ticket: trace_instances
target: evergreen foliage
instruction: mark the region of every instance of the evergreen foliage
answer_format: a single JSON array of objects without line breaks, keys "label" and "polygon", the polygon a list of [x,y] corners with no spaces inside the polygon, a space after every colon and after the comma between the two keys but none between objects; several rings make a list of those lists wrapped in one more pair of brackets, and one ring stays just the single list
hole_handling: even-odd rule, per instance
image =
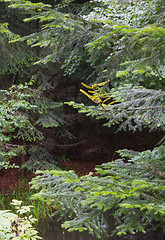
[{"label": "evergreen foliage", "polygon": [[[29,148],[33,149],[33,142],[37,142],[36,143],[36,157],[34,161],[31,157],[26,166],[32,169],[40,168],[46,164],[45,158],[39,165],[39,159],[43,157],[45,154],[50,155],[45,148],[45,152],[42,157],[38,158],[37,156],[37,152],[40,152],[41,148],[38,143],[44,139],[42,128],[49,128],[58,127],[65,124],[64,116],[61,110],[58,109],[64,104],[54,102],[50,97],[46,97],[44,93],[53,87],[51,85],[47,80],[46,76],[44,75],[42,67],[34,67],[33,64],[38,58],[38,50],[30,48],[26,43],[20,42],[10,42],[19,37],[18,33],[24,35],[25,35],[27,31],[26,27],[22,32],[21,26],[23,25],[22,18],[34,13],[37,7],[47,6],[41,3],[35,4],[33,8],[26,11],[20,9],[18,10],[7,10],[8,3],[3,3],[6,1],[1,1],[2,13],[0,27],[0,41],[1,45],[0,54],[0,73],[2,74],[7,73],[12,82],[7,82],[1,81],[0,100],[0,107],[1,111],[0,116],[1,120],[0,129],[0,168],[9,167],[10,163],[10,159],[18,155],[23,156],[29,152]],[[15,24],[20,24],[20,28],[16,30],[12,21],[10,20],[14,18],[15,20]],[[30,32],[35,30],[33,24]],[[54,163],[51,167],[56,166],[55,160]],[[8,18],[10,23],[5,22]],[[6,85],[10,89],[5,89]],[[31,141],[31,144],[26,143]]]},{"label": "evergreen foliage", "polygon": [[[41,24],[41,31],[32,34],[18,39],[19,40],[27,40],[27,43],[33,47],[39,46],[43,49],[41,59],[36,63],[60,62],[65,74],[70,75],[84,67],[88,66],[87,70],[83,72],[82,79],[86,80],[87,78],[93,81],[100,81],[110,79],[114,86],[118,85],[118,79],[116,79],[116,72],[118,78],[130,74],[128,82],[132,81],[141,82],[148,87],[158,88],[162,87],[164,79],[164,44],[163,11],[163,1],[159,0],[151,1],[118,1],[116,2],[110,1],[97,1],[89,2],[82,5],[82,11],[74,13],[71,8],[66,8],[66,4],[70,6],[72,1],[64,2],[63,1],[55,5],[53,9],[50,5],[44,5],[37,3],[33,3],[26,1],[12,1],[8,0],[12,3],[11,8],[23,8],[26,10],[36,10],[35,15],[24,20],[25,22],[39,20]],[[143,9],[143,19],[141,18]],[[134,76],[131,75],[134,70]],[[152,76],[152,82],[149,81]]]},{"label": "evergreen foliage", "polygon": [[[102,237],[106,230],[105,227],[106,222],[104,218],[104,212],[111,210],[116,220],[116,230],[118,235],[130,233],[134,235],[137,231],[145,233],[147,228],[156,228],[161,227],[163,230],[165,210],[164,201],[164,196],[165,192],[164,185],[165,181],[164,164],[165,146],[163,145],[156,148],[152,151],[148,150],[143,152],[136,152],[129,150],[122,150],[118,151],[122,158],[96,167],[96,172],[98,176],[87,175],[80,178],[72,171],[41,171],[37,174],[43,174],[32,180],[33,187],[40,190],[39,193],[35,194],[34,198],[40,198],[49,203],[56,204],[62,217],[67,220],[61,225],[70,231],[77,230],[81,231],[86,230],[98,236],[96,237]],[[151,224],[155,221],[155,225]]]},{"label": "evergreen foliage", "polygon": [[30,65],[30,62],[33,62],[35,59],[36,61],[36,56],[35,52],[31,49],[24,43],[20,43],[20,42],[13,44],[10,43],[10,41],[18,37],[19,36],[15,34],[10,31],[8,27],[8,23],[0,23],[0,47],[1,45],[0,52],[0,73],[2,74],[6,73],[6,72],[11,74],[12,73],[16,74],[19,71],[23,70],[25,67]]},{"label": "evergreen foliage", "polygon": [[84,113],[88,116],[96,117],[96,119],[106,119],[106,123],[103,125],[110,127],[116,124],[119,126],[119,130],[142,130],[143,127],[146,127],[150,129],[150,131],[155,130],[165,130],[165,92],[160,90],[155,90],[147,89],[143,87],[128,85],[124,85],[117,88],[111,89],[111,92],[107,92],[103,89],[99,89],[92,92],[93,95],[87,95],[93,101],[99,96],[101,100],[102,97],[106,98],[105,100],[113,99],[113,102],[109,104],[103,103],[100,107],[98,100],[95,102],[99,104],[96,106],[87,106],[82,103],[78,104],[73,102],[68,102],[67,104],[74,107],[74,108],[78,108],[80,113]]},{"label": "evergreen foliage", "polygon": [[43,169],[41,170],[48,169],[59,169],[58,166],[58,165],[54,158],[52,154],[50,154],[51,148],[48,144],[50,143],[46,143],[44,147],[37,146],[33,145],[29,150],[28,152],[29,156],[29,158],[26,162],[22,164],[21,168],[25,168],[34,172],[39,169]]},{"label": "evergreen foliage", "polygon": [[[27,67],[30,59],[36,64],[48,66],[49,62],[59,62],[65,76],[72,76],[79,73],[80,80],[92,85],[83,84],[89,91],[80,90],[93,102],[88,104],[71,102],[67,104],[79,109],[79,113],[84,113],[97,119],[105,119],[105,126],[118,125],[119,130],[140,130],[144,127],[150,131],[164,131],[165,108],[164,101],[165,74],[164,59],[165,46],[164,13],[164,0],[126,1],[122,0],[116,1],[100,0],[87,2],[79,4],[71,0],[56,2],[52,4],[21,0],[5,0],[9,7],[17,11],[25,12],[24,22],[30,22],[39,23],[37,30],[28,35],[24,34],[17,36],[9,31],[6,23],[0,24],[0,40],[2,44],[2,57],[5,62],[2,66],[2,73],[7,71],[16,72],[22,64]],[[106,233],[104,211],[112,214],[116,220],[116,230],[119,235],[130,233],[135,235],[136,231],[145,233],[149,229],[161,227],[163,229],[165,211],[164,202],[164,140],[152,150],[140,152],[135,152],[131,150],[120,150],[121,159],[106,163],[96,167],[97,176],[88,175],[80,178],[72,171],[62,171],[52,170],[40,171],[38,176],[32,182],[33,187],[40,191],[33,198],[39,198],[58,207],[58,211],[65,221],[62,226],[70,231],[77,230],[81,231],[87,230],[101,238]],[[39,88],[32,88],[28,84],[14,85],[8,90],[1,90],[0,118],[4,120],[1,123],[1,163],[0,168],[8,165],[8,158],[23,150],[12,144],[12,138],[21,138],[25,141],[34,141],[43,139],[42,131],[38,131],[38,127],[56,127],[66,122],[56,110],[62,103],[56,103],[45,97],[42,90],[48,87],[50,83],[44,82]],[[45,152],[46,148],[32,146],[30,154],[35,161],[31,166],[35,168],[40,160],[45,165],[44,158],[54,161],[52,157]],[[30,45],[34,50],[29,53],[21,48],[25,45],[28,50]],[[37,60],[33,60],[33,51],[37,52]],[[13,61],[13,54],[18,47],[19,48]]]},{"label": "evergreen foliage", "polygon": [[[0,129],[1,133],[0,138],[0,153],[1,159],[0,164],[0,168],[7,167],[9,164],[9,160],[15,156],[26,153],[26,141],[33,142],[37,140],[43,140],[44,136],[42,132],[37,129],[37,125],[41,125],[44,127],[56,127],[61,125],[65,123],[55,112],[58,107],[62,106],[62,103],[58,103],[49,100],[43,96],[41,91],[30,87],[34,83],[30,82],[27,84],[14,85],[8,90],[0,90],[0,96],[1,100],[0,109],[0,117],[2,120],[0,124],[1,128]],[[13,143],[13,139],[21,139],[23,140],[22,144],[18,143],[18,144]],[[45,123],[45,118],[50,120]]]}]

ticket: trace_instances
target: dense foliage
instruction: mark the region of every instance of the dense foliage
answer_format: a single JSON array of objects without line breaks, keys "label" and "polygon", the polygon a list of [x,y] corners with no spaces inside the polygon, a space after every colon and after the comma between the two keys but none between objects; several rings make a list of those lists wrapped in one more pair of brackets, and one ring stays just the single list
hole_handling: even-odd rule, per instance
[{"label": "dense foliage", "polygon": [[[90,94],[88,94],[82,90],[81,91],[86,95],[94,102],[98,104],[98,106],[87,106],[82,103],[78,104],[72,102],[66,103],[79,109],[79,113],[85,113],[89,116],[97,117],[95,119],[106,119],[106,123],[103,125],[110,127],[115,124],[119,126],[119,130],[131,130],[133,131],[138,130],[142,130],[143,127],[149,127],[150,131],[155,130],[165,130],[164,120],[165,118],[165,104],[164,106],[165,98],[165,92],[160,90],[154,90],[145,88],[140,86],[126,85],[121,85],[117,89],[113,88],[108,93],[103,89],[98,88],[93,91],[89,90]],[[110,100],[110,99],[114,99],[108,104],[105,103]]]},{"label": "dense foliage", "polygon": [[[103,119],[105,126],[110,127],[115,124],[119,130],[132,131],[146,129],[150,131],[164,132],[165,122],[165,76],[164,55],[165,49],[164,0],[126,1],[99,0],[87,1],[55,1],[47,0],[42,3],[34,1],[16,0],[0,0],[4,11],[0,26],[1,55],[0,59],[3,63],[0,68],[1,73],[12,73],[12,82],[8,83],[9,89],[2,88],[1,93],[0,116],[2,120],[0,128],[0,151],[1,157],[0,168],[9,166],[9,158],[29,151],[33,170],[41,160],[46,169],[49,165],[44,163],[44,158],[52,163],[54,159],[47,150],[46,145],[41,147],[38,143],[44,138],[43,128],[54,128],[65,123],[64,119],[57,108],[64,103],[57,103],[50,98],[46,91],[53,87],[44,73],[49,69],[51,75],[51,64],[59,64],[65,78],[77,81],[79,87],[82,80],[85,89],[81,89],[81,95],[77,93],[80,103],[75,103],[75,98],[66,104],[79,109],[79,113],[84,113],[97,119]],[[122,158],[96,167],[97,176],[88,175],[80,178],[72,171],[46,170],[32,181],[33,187],[40,190],[35,197],[57,206],[59,214],[66,220],[62,226],[70,230],[87,230],[101,238],[106,233],[104,212],[113,215],[116,220],[116,230],[119,235],[130,233],[134,235],[137,231],[145,233],[146,229],[163,228],[165,211],[164,202],[164,154],[164,139],[154,149],[141,152],[123,149],[118,152]],[[11,22],[5,23],[9,15],[16,16],[18,12],[17,22],[24,26],[31,26],[29,31],[16,31]],[[23,139],[23,143],[15,144],[12,138]],[[91,101],[82,102],[84,93]],[[28,140],[32,142],[31,149],[27,145]],[[16,85],[15,77],[21,84]],[[34,160],[37,155],[36,162]]]},{"label": "dense foliage", "polygon": [[39,193],[34,196],[37,198],[41,198],[50,203],[57,205],[62,216],[63,217],[71,220],[64,222],[63,226],[70,231],[77,230],[81,231],[86,230],[97,235],[98,237],[102,237],[102,234],[105,233],[105,225],[104,212],[111,210],[116,220],[118,236],[119,235],[128,233],[135,234],[137,230],[145,233],[145,228],[154,221],[156,222],[154,228],[163,227],[164,223],[165,206],[164,205],[164,161],[165,150],[164,146],[155,148],[153,151],[148,150],[141,153],[128,150],[120,150],[119,152],[122,158],[96,167],[96,172],[98,176],[87,175],[80,178],[73,172],[59,171],[54,170],[50,171],[42,171],[42,176],[36,177],[32,182],[33,186],[38,189],[41,189]]},{"label": "dense foliage", "polygon": [[3,240],[7,240],[11,239],[15,240],[22,239],[32,239],[30,240],[43,239],[36,234],[38,234],[37,230],[33,227],[34,222],[36,221],[30,213],[31,209],[34,206],[22,206],[22,202],[14,199],[13,201],[12,199],[11,205],[15,206],[16,213],[12,212],[8,210],[0,210],[0,239]]},{"label": "dense foliage", "polygon": [[[55,109],[61,106],[63,104],[51,101],[42,96],[42,92],[38,89],[33,89],[29,86],[33,84],[30,81],[29,84],[24,84],[14,85],[7,90],[1,90],[1,99],[0,110],[1,108],[0,116],[3,120],[1,123],[0,149],[1,149],[0,155],[2,160],[0,163],[0,168],[7,167],[9,164],[9,159],[15,156],[22,154],[26,154],[26,141],[33,142],[37,140],[42,140],[44,137],[43,133],[37,129],[36,125],[41,125],[46,128],[51,127],[56,127],[60,125],[65,123],[58,113],[55,116]],[[17,144],[13,143],[15,139],[22,139],[22,144]],[[34,158],[31,164],[31,168],[36,164]],[[34,149],[34,144],[30,147]],[[35,160],[38,161],[38,159]]]}]

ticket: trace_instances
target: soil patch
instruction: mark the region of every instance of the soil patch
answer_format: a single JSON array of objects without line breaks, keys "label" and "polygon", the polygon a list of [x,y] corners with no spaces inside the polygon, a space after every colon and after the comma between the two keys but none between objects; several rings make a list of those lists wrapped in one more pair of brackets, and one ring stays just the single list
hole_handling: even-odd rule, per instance
[{"label": "soil patch", "polygon": [[31,180],[31,178],[35,176],[35,174],[29,171],[28,172],[20,171],[20,170],[16,168],[12,168],[10,169],[6,169],[0,170],[0,194],[7,195],[8,195],[13,192],[13,191],[15,187],[16,186],[23,181],[27,180],[27,182]]}]

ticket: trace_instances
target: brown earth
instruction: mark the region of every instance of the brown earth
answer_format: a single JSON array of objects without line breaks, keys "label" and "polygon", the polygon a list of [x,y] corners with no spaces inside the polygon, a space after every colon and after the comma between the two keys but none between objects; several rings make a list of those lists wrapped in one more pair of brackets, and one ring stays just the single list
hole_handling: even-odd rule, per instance
[{"label": "brown earth", "polygon": [[4,195],[8,195],[8,194],[12,193],[13,189],[23,181],[30,181],[31,178],[35,176],[35,174],[29,171],[30,172],[22,172],[18,169],[16,168],[12,168],[10,169],[4,170],[0,170],[0,193]]}]

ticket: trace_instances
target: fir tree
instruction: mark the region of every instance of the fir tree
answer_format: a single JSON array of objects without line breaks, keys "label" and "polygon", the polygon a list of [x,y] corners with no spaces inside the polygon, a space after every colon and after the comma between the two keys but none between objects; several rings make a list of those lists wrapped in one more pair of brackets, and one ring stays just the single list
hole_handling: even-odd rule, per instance
[{"label": "fir tree", "polygon": [[[164,49],[164,4],[163,0],[143,1],[94,1],[78,4],[73,1],[61,1],[54,4],[34,3],[30,1],[18,0],[20,1],[6,0],[10,8],[20,11],[24,10],[26,14],[24,21],[29,22],[33,21],[39,23],[38,31],[28,35],[22,34],[16,39],[12,39],[11,44],[20,44],[24,42],[33,48],[39,51],[35,64],[59,63],[66,76],[73,76],[78,73],[81,81],[85,82],[89,92],[81,90],[91,101],[87,104],[71,102],[68,104],[80,109],[79,112],[101,119],[105,119],[105,125],[109,127],[114,124],[119,126],[119,130],[121,129],[134,131],[138,129],[146,128],[150,131],[164,131],[164,114],[165,110],[164,99]],[[130,233],[135,234],[136,230],[145,233],[147,228],[158,227],[163,228],[165,211],[164,204],[164,138],[161,143],[152,150],[137,152],[129,150],[120,150],[121,159],[95,167],[98,176],[89,175],[79,178],[73,171],[43,171],[32,182],[34,188],[41,189],[34,198],[41,198],[48,202],[58,206],[59,212],[66,221],[61,225],[70,231],[77,230],[81,231],[86,230],[100,237],[107,231],[104,227],[105,220],[103,213],[110,210],[116,221],[116,230],[119,235]],[[12,106],[12,110],[9,119],[7,109],[5,115],[5,124],[1,131],[7,128],[6,119],[10,122],[10,132],[15,131],[17,126],[20,134],[26,139],[34,139],[42,137],[27,116],[23,114],[22,126],[12,119],[16,111],[22,113],[31,111],[35,112],[36,106],[40,106],[36,114],[42,114],[41,119],[36,121],[46,127],[55,123],[50,112],[49,117],[45,116],[47,109],[42,101],[28,88],[28,92],[24,92],[26,99],[15,96],[17,100],[16,104]],[[12,92],[4,91],[4,95],[12,98]],[[108,80],[112,84],[112,90],[105,84]],[[7,102],[4,103],[3,109],[7,107]],[[50,110],[56,106],[50,104]],[[8,103],[13,103],[11,99]],[[27,130],[22,134],[22,130]],[[6,137],[3,131],[4,138]]]}]

